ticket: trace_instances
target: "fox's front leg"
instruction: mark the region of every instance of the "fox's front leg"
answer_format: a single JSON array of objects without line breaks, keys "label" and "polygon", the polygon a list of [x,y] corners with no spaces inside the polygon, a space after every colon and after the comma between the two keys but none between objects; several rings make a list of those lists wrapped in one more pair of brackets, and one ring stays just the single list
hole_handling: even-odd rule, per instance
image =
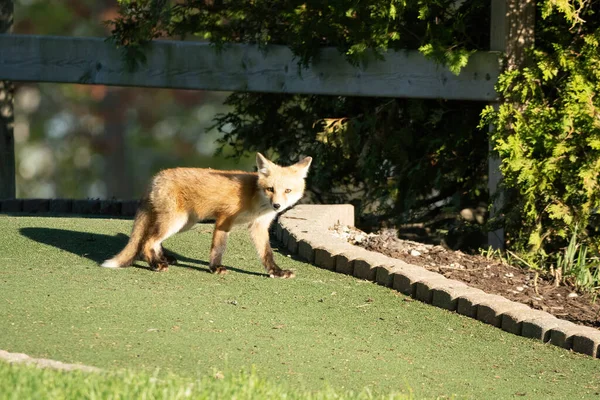
[{"label": "fox's front leg", "polygon": [[283,270],[275,263],[272,249],[269,242],[269,234],[268,229],[274,217],[275,216],[265,216],[257,219],[249,226],[251,235],[260,258],[268,274],[272,277],[288,278],[292,278],[296,275],[291,270]]},{"label": "fox's front leg", "polygon": [[223,274],[227,273],[226,268],[222,264],[222,256],[225,251],[228,237],[232,224],[232,222],[228,219],[217,219],[213,235],[210,256],[209,267],[212,273]]}]

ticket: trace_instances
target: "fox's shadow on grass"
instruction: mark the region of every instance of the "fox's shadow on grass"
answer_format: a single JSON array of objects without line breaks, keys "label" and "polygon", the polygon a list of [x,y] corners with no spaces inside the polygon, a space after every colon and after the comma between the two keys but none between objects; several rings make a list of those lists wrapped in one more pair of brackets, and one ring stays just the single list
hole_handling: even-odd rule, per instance
[{"label": "fox's shadow on grass", "polygon": [[[85,232],[48,228],[32,228],[21,228],[20,233],[24,236],[37,242],[55,247],[79,256],[87,258],[99,264],[105,260],[113,256],[123,249],[129,239],[127,235],[121,233],[114,236]],[[172,251],[165,249],[167,253],[173,256],[177,259],[177,263],[174,267],[181,267],[210,273],[208,262],[187,257]],[[268,275],[226,266],[227,270],[239,273],[260,276],[268,276]],[[145,262],[137,261],[131,266],[133,267],[151,270]],[[190,263],[199,264],[203,266],[192,265],[184,263]]]}]

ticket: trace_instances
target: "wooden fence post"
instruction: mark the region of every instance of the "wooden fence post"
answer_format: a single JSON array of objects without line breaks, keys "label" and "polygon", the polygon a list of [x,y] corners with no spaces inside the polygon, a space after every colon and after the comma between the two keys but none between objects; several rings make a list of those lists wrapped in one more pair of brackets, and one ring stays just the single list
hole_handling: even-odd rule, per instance
[{"label": "wooden fence post", "polygon": [[[12,82],[0,80],[0,199],[16,198],[15,173],[14,134],[13,132],[14,120],[14,109],[13,105],[14,89]],[[14,7],[13,0],[0,0],[0,34],[5,33],[9,33],[12,31]]]},{"label": "wooden fence post", "polygon": [[[505,57],[504,70],[519,69],[526,65],[526,54],[525,50],[534,44],[534,35],[536,4],[535,0],[491,0],[490,51],[501,51]],[[490,141],[490,155],[488,163],[488,189],[491,197],[498,192],[498,186],[501,179],[500,160],[492,154],[492,147]],[[488,233],[488,244],[496,249],[503,249],[505,241],[503,228]],[[501,191],[490,209],[490,216],[495,215],[505,202]],[[496,108],[500,105],[497,102],[491,104]],[[491,125],[490,132],[495,128]]]}]

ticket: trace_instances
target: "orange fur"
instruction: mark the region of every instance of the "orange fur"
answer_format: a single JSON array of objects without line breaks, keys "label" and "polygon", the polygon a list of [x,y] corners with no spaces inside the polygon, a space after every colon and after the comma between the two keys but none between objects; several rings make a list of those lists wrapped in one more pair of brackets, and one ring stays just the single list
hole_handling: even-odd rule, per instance
[{"label": "orange fur", "polygon": [[164,254],[161,243],[173,234],[190,229],[198,221],[212,219],[216,220],[210,254],[210,269],[216,273],[225,273],[225,268],[220,264],[225,250],[228,234],[234,224],[247,223],[254,243],[265,268],[272,277],[293,277],[293,272],[281,270],[275,263],[269,241],[268,229],[276,214],[295,204],[304,195],[305,179],[312,159],[308,157],[289,167],[278,166],[257,153],[258,173],[191,168],[179,168],[163,170],[154,177],[137,213],[129,242],[121,252],[111,259],[104,262],[102,266],[116,268],[129,266],[138,256],[147,261],[154,270],[165,271],[175,260]]}]

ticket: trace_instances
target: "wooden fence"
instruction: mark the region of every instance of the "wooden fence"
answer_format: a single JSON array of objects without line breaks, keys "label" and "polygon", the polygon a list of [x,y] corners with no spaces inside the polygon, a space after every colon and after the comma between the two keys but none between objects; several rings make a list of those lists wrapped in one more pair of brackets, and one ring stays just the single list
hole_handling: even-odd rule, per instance
[{"label": "wooden fence", "polygon": [[324,48],[320,53],[318,61],[300,71],[297,62],[289,48],[275,45],[261,48],[255,45],[231,44],[219,52],[209,43],[178,41],[152,41],[146,51],[147,62],[138,66],[133,73],[128,70],[118,49],[102,38],[79,38],[14,34],[0,36],[0,79],[15,81],[72,83],[102,85],[169,88],[223,91],[235,91],[381,97],[432,98],[493,101],[497,98],[494,89],[500,70],[500,52],[486,52],[476,53],[458,77],[442,66],[427,59],[416,50],[388,52],[383,62],[373,58],[367,69],[351,66],[336,48]]}]

